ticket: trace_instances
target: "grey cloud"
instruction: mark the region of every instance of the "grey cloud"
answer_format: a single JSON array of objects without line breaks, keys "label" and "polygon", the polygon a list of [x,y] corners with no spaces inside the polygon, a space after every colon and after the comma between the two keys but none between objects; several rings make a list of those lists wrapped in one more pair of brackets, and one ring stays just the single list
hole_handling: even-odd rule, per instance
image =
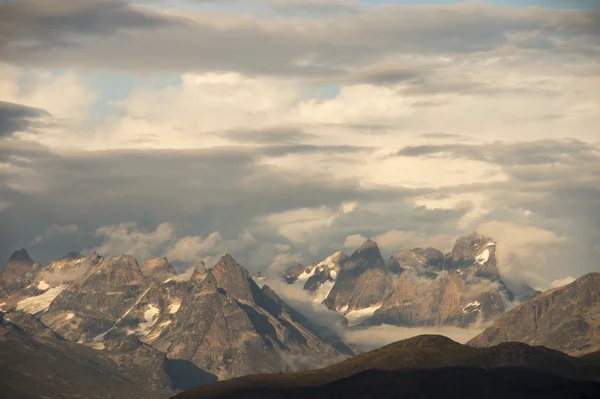
[{"label": "grey cloud", "polygon": [[423,67],[419,69],[415,66],[408,66],[395,63],[380,63],[378,64],[370,65],[349,75],[345,78],[347,83],[363,83],[375,85],[393,85],[399,83],[403,83],[414,82],[421,78],[426,72]]},{"label": "grey cloud", "polygon": [[456,134],[437,132],[433,132],[431,133],[425,133],[421,135],[421,136],[425,138],[440,139],[459,139],[464,138],[461,136]]},{"label": "grey cloud", "polygon": [[125,1],[115,0],[49,0],[43,1],[27,0],[25,1],[0,3],[0,54],[9,51],[32,51],[45,50],[51,47],[75,46],[80,35],[112,35],[125,29],[152,29],[170,24],[170,19],[132,9]]},{"label": "grey cloud", "polygon": [[10,136],[17,132],[27,131],[40,126],[39,118],[50,115],[44,110],[4,101],[0,101],[0,138]]},{"label": "grey cloud", "polygon": [[273,157],[282,156],[290,154],[323,153],[327,153],[336,155],[343,154],[354,154],[364,152],[371,152],[375,150],[375,147],[341,145],[320,145],[298,144],[296,145],[282,145],[265,147],[263,151],[267,155]]},{"label": "grey cloud", "polygon": [[349,0],[263,0],[261,1],[274,11],[280,14],[287,15],[308,15],[313,14],[322,15],[344,13],[353,13],[359,11],[359,7],[356,2]]},{"label": "grey cloud", "polygon": [[474,184],[442,188],[439,192],[456,193],[477,193],[486,195],[486,207],[492,209],[491,213],[480,217],[474,224],[495,220],[504,221],[520,225],[535,226],[555,233],[557,237],[565,237],[569,239],[566,249],[560,254],[544,260],[544,265],[522,265],[536,270],[544,266],[543,274],[561,279],[565,275],[580,275],[587,272],[600,271],[600,264],[594,249],[600,241],[600,216],[597,211],[600,207],[600,149],[589,143],[577,140],[540,140],[535,142],[505,143],[499,142],[481,145],[424,145],[405,147],[398,152],[398,156],[415,157],[441,156],[451,158],[463,158],[498,165],[504,177],[503,181],[484,181]]},{"label": "grey cloud", "polygon": [[[217,230],[225,239],[238,236],[245,228],[252,227],[256,218],[267,214],[302,208],[330,207],[336,210],[344,201],[394,201],[422,193],[418,190],[399,187],[364,189],[357,180],[337,180],[325,172],[316,176],[303,171],[293,173],[280,171],[261,162],[266,155],[282,155],[296,151],[303,153],[324,150],[317,146],[249,148],[216,148],[205,150],[168,150],[112,151],[56,154],[36,143],[15,140],[0,143],[0,159],[12,165],[9,172],[0,175],[0,198],[10,203],[9,208],[0,213],[0,256],[6,257],[17,245],[25,245],[49,226],[55,224],[79,226],[75,237],[63,237],[60,245],[57,238],[47,245],[43,241],[37,249],[40,260],[61,256],[72,250],[99,246],[99,238],[93,234],[99,226],[133,222],[141,229],[153,230],[162,222],[169,222],[182,229],[181,235],[207,235]],[[271,231],[253,231],[257,241],[289,244],[288,240]],[[355,151],[350,148],[328,147],[328,151]]]},{"label": "grey cloud", "polygon": [[239,129],[215,133],[221,136],[242,143],[269,144],[286,144],[304,142],[316,136],[306,132],[300,128],[296,127],[288,127],[284,126],[279,128],[248,130],[250,129]]},{"label": "grey cloud", "polygon": [[[325,21],[299,18],[291,20],[244,18],[233,16],[205,16],[177,17],[146,11],[117,2],[87,1],[68,12],[66,5],[58,8],[58,17],[50,12],[46,2],[2,5],[1,38],[0,56],[7,61],[28,65],[52,67],[70,66],[94,68],[113,68],[140,71],[218,71],[233,70],[247,73],[336,79],[350,71],[375,63],[387,56],[399,54],[461,54],[492,50],[512,44],[506,33],[539,31],[541,35],[563,37],[572,41],[584,37],[593,43],[597,43],[594,13],[588,10],[569,11],[534,9],[512,9],[480,4],[439,5],[427,7],[401,6],[384,6],[355,13],[329,17]],[[405,74],[392,71],[385,72],[365,77],[384,81],[403,79]],[[581,51],[594,46],[571,46],[571,51]],[[39,28],[27,29],[33,22]],[[24,42],[37,44],[22,46]]]},{"label": "grey cloud", "polygon": [[576,139],[560,140],[552,140],[548,139],[529,142],[523,142],[508,144],[501,142],[497,142],[484,145],[472,145],[452,144],[407,146],[397,152],[398,156],[412,157],[431,156],[444,156],[454,158],[463,158],[508,166],[513,165],[533,165],[557,163],[567,163],[580,162],[582,157],[588,160],[598,157],[597,149],[590,144]]}]

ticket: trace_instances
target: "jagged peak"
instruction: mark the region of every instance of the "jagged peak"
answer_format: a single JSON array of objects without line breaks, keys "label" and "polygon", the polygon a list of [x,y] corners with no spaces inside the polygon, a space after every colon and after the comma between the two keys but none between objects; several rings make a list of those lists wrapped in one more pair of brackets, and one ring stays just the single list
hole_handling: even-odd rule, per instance
[{"label": "jagged peak", "polygon": [[226,254],[222,256],[212,269],[231,269],[231,268],[243,270],[242,271],[249,275],[249,272],[244,267],[239,264],[231,254],[227,253]]},{"label": "jagged peak", "polygon": [[107,267],[122,266],[126,265],[141,271],[139,264],[134,256],[125,254],[123,254],[110,258],[104,263]]},{"label": "jagged peak", "polygon": [[194,266],[193,272],[190,278],[191,281],[203,281],[209,273],[203,261],[198,261]]},{"label": "jagged peak", "polygon": [[143,268],[152,269],[159,267],[167,267],[171,265],[166,257],[157,257],[148,260],[143,264]]},{"label": "jagged peak", "polygon": [[253,288],[258,288],[247,269],[240,265],[235,260],[230,254],[224,255],[210,271],[210,273],[214,278],[219,287],[224,289],[228,294],[234,298],[244,300],[249,302],[253,301],[252,290],[253,292]]},{"label": "jagged peak", "polygon": [[21,248],[21,249],[16,251],[12,253],[9,259],[9,261],[33,261],[25,248]]},{"label": "jagged peak", "polygon": [[194,270],[197,271],[206,271],[207,269],[205,264],[206,263],[202,261],[198,261],[194,266]]},{"label": "jagged peak", "polygon": [[62,258],[60,259],[65,260],[79,259],[84,257],[77,251],[72,251],[68,253]]},{"label": "jagged peak", "polygon": [[378,249],[378,245],[377,244],[374,240],[370,239],[368,239],[356,250],[359,251],[370,249]]}]

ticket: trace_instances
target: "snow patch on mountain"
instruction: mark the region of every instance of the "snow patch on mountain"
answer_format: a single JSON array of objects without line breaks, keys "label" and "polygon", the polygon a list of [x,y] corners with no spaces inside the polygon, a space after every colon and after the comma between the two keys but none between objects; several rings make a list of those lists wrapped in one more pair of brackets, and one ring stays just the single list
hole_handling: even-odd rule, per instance
[{"label": "snow patch on mountain", "polygon": [[37,286],[37,289],[43,291],[47,290],[50,286],[50,285],[45,282],[43,280],[39,282]]},{"label": "snow patch on mountain", "polygon": [[73,318],[74,317],[74,313],[68,313],[65,318],[66,322],[67,321]]},{"label": "snow patch on mountain", "polygon": [[476,262],[481,265],[482,265],[488,262],[490,256],[490,252],[489,249],[486,248],[483,252],[476,257]]},{"label": "snow patch on mountain", "polygon": [[338,260],[342,253],[343,252],[339,251],[331,255],[324,260],[317,264],[315,268],[320,267],[326,267],[329,269],[334,269],[336,266],[336,261]]},{"label": "snow patch on mountain", "polygon": [[295,282],[296,283],[300,283],[298,282],[304,283],[311,277],[312,277],[317,269],[317,267],[313,267],[309,272],[306,272],[306,270],[301,274],[300,274]]},{"label": "snow patch on mountain", "polygon": [[39,313],[44,312],[48,309],[51,303],[63,290],[68,287],[65,285],[60,285],[60,286],[50,289],[42,294],[37,296],[25,298],[17,303],[17,309],[34,315]]},{"label": "snow patch on mountain", "polygon": [[463,309],[463,313],[468,313],[477,312],[475,311],[481,312],[481,304],[479,301],[475,301],[466,305]]},{"label": "snow patch on mountain", "polygon": [[169,307],[169,313],[172,314],[176,314],[180,308],[181,306],[181,302],[173,302]]},{"label": "snow patch on mountain", "polygon": [[335,283],[336,282],[330,281],[326,281],[316,290],[315,295],[312,302],[321,303],[327,298]]},{"label": "snow patch on mountain", "polygon": [[145,322],[139,323],[139,329],[137,335],[141,336],[145,336],[149,333],[151,329],[156,323],[160,312],[158,308],[151,304],[150,303],[149,309],[144,312],[144,316]]},{"label": "snow patch on mountain", "polygon": [[364,320],[372,316],[382,305],[378,304],[379,305],[374,305],[363,309],[353,310],[344,315],[348,321],[349,326],[354,326],[360,324]]}]

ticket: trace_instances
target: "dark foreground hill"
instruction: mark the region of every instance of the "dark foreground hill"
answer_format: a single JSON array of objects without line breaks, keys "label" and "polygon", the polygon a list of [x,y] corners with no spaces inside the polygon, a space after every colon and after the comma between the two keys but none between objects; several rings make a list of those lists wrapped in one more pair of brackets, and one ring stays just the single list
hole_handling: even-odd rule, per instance
[{"label": "dark foreground hill", "polygon": [[128,373],[116,367],[115,362],[103,353],[84,346],[41,335],[34,336],[16,326],[5,321],[4,326],[0,321],[0,398],[21,399],[46,398],[129,399],[155,399],[168,397],[174,393],[166,382],[164,389],[154,387],[149,389],[146,378],[136,378],[140,375],[130,365]]},{"label": "dark foreground hill", "polygon": [[600,362],[598,357],[573,358],[562,353],[542,347],[534,347],[519,343],[506,343],[488,348],[475,348],[459,344],[443,336],[425,335],[398,342],[325,368],[311,371],[281,374],[269,374],[248,376],[202,387],[177,395],[176,399],[253,398],[406,398],[564,398],[600,398]]}]

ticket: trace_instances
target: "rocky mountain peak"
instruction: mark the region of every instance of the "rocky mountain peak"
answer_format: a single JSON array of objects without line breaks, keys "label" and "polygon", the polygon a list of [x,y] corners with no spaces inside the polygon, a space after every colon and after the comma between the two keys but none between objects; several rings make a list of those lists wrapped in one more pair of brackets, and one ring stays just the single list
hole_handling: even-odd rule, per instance
[{"label": "rocky mountain peak", "polygon": [[357,269],[364,270],[374,268],[380,269],[385,269],[385,263],[381,255],[380,251],[376,242],[370,239],[366,241],[348,257],[343,259],[342,265],[342,269]]},{"label": "rocky mountain peak", "polygon": [[204,262],[202,261],[198,261],[194,266],[194,270],[191,277],[191,281],[203,281],[209,274],[209,272],[206,267]]},{"label": "rocky mountain peak", "polygon": [[80,253],[76,251],[71,251],[73,252],[70,252],[62,258],[60,259],[66,260],[70,260],[83,258],[83,257]]},{"label": "rocky mountain peak", "polygon": [[24,248],[13,253],[0,274],[0,292],[8,293],[9,292],[22,289],[28,286],[32,283],[42,267],[41,264],[34,262],[30,257],[27,251]]},{"label": "rocky mountain peak", "polygon": [[399,270],[410,270],[414,271],[418,274],[423,274],[435,278],[435,272],[441,270],[444,263],[444,254],[438,250],[431,248],[412,248],[414,249],[403,250],[392,257],[398,262]]},{"label": "rocky mountain peak", "polygon": [[144,275],[149,277],[153,277],[163,281],[168,278],[177,275],[175,268],[168,262],[167,258],[163,257],[147,260],[142,266],[141,269]]},{"label": "rocky mountain peak", "polygon": [[34,262],[30,257],[26,249],[22,247],[22,249],[16,251],[10,256],[9,261],[10,262],[29,262],[32,266]]},{"label": "rocky mountain peak", "polygon": [[445,267],[451,269],[458,269],[478,265],[478,274],[487,278],[496,279],[500,278],[499,272],[496,266],[496,260],[495,255],[496,243],[492,238],[482,235],[477,232],[474,232],[469,235],[458,238],[451,252],[446,255]]},{"label": "rocky mountain peak", "polygon": [[230,296],[236,299],[253,302],[252,287],[255,283],[246,269],[237,263],[237,261],[229,254],[224,255],[210,271],[215,280],[220,287],[227,291]]},{"label": "rocky mountain peak", "polygon": [[[99,284],[105,284],[109,287],[117,290],[124,286],[140,284],[144,282],[145,278],[137,261],[133,256],[124,254],[102,261],[91,270],[86,277],[86,284],[91,284],[92,282]],[[89,277],[93,274],[93,278]]]},{"label": "rocky mountain peak", "polygon": [[368,239],[354,252],[361,252],[366,250],[377,249],[378,251],[378,246],[376,242],[370,239]]}]

